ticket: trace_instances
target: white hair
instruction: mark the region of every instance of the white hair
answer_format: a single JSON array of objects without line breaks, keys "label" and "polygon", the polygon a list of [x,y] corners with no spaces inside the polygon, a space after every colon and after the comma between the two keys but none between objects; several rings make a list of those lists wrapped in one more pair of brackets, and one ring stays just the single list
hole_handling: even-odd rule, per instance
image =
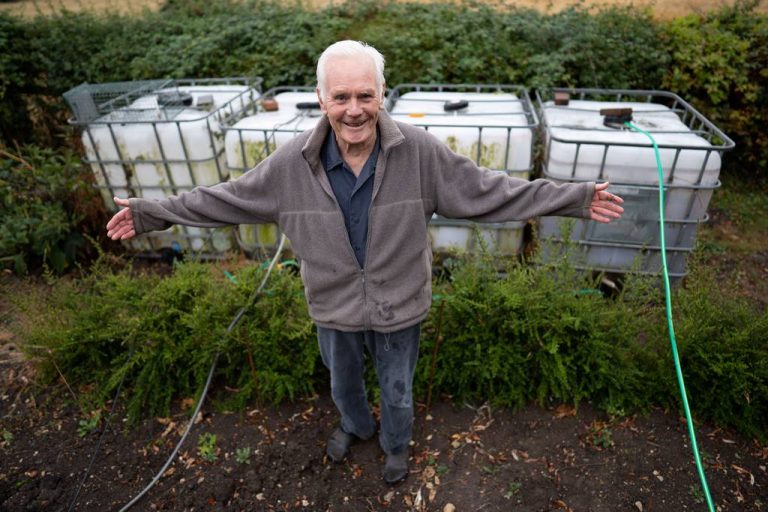
[{"label": "white hair", "polygon": [[380,95],[384,84],[384,66],[385,60],[382,54],[373,47],[365,43],[352,40],[343,40],[335,43],[326,48],[318,59],[317,68],[317,86],[320,90],[322,96],[325,96],[326,88],[327,64],[328,60],[334,57],[360,57],[365,56],[371,59],[375,68],[376,93]]}]

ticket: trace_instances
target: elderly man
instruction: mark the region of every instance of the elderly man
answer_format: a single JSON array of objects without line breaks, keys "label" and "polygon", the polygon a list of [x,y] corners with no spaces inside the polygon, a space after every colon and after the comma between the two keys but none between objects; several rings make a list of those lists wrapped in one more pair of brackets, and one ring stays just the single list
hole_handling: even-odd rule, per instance
[{"label": "elderly man", "polygon": [[341,415],[340,424],[327,441],[327,456],[336,463],[342,461],[354,440],[371,438],[376,430],[364,384],[364,350],[368,351],[376,369],[381,392],[379,442],[386,455],[383,477],[390,484],[407,477],[413,414],[412,382],[418,354],[420,323],[427,315],[431,304],[431,255],[426,226],[435,211],[444,217],[496,222],[525,219],[546,214],[583,217],[606,223],[622,214],[621,199],[606,191],[607,184],[588,183],[556,185],[545,180],[524,181],[476,166],[471,160],[455,154],[425,130],[393,121],[384,111],[384,57],[372,47],[353,41],[340,41],[325,49],[317,64],[317,92],[324,115],[313,130],[302,133],[237,180],[156,201],[114,198],[124,208],[106,225],[111,239],[126,239],[151,230],[165,229],[174,223],[205,227],[233,224],[276,223],[289,239],[300,264],[310,315],[315,322],[322,361],[330,371],[332,398]]}]

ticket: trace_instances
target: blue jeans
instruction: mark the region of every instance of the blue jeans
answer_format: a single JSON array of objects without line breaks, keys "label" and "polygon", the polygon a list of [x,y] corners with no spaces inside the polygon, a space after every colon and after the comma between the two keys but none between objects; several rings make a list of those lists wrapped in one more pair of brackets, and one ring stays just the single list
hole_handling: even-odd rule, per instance
[{"label": "blue jeans", "polygon": [[331,372],[331,392],[334,403],[341,414],[341,428],[346,432],[366,440],[375,433],[376,424],[369,407],[364,379],[364,346],[373,359],[381,392],[381,425],[379,443],[386,454],[397,454],[407,450],[412,436],[413,409],[412,386],[418,354],[420,329],[418,325],[390,333],[382,333],[374,331],[347,332],[317,327],[319,347],[323,363]]}]

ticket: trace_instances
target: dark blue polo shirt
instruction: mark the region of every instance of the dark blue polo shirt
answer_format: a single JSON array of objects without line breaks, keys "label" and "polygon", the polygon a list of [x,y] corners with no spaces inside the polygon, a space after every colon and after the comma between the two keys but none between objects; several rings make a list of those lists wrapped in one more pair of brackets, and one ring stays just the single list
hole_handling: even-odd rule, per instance
[{"label": "dark blue polo shirt", "polygon": [[374,148],[357,178],[344,161],[340,154],[333,130],[330,130],[321,150],[322,161],[335,196],[344,216],[344,220],[350,242],[360,267],[364,267],[368,229],[368,214],[371,203],[374,179],[373,179],[376,162],[380,148],[378,135]]}]

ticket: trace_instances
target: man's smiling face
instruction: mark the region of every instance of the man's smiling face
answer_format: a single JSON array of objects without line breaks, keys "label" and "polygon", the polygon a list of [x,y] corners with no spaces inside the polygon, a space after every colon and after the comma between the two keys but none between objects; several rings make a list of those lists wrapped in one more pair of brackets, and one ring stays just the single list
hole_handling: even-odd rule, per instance
[{"label": "man's smiling face", "polygon": [[383,83],[381,89],[377,91],[375,66],[372,60],[365,58],[343,57],[335,57],[326,62],[326,80],[324,91],[317,90],[322,110],[327,115],[340,147],[346,145],[343,149],[372,146],[376,138],[376,126],[379,113],[383,103]]}]

